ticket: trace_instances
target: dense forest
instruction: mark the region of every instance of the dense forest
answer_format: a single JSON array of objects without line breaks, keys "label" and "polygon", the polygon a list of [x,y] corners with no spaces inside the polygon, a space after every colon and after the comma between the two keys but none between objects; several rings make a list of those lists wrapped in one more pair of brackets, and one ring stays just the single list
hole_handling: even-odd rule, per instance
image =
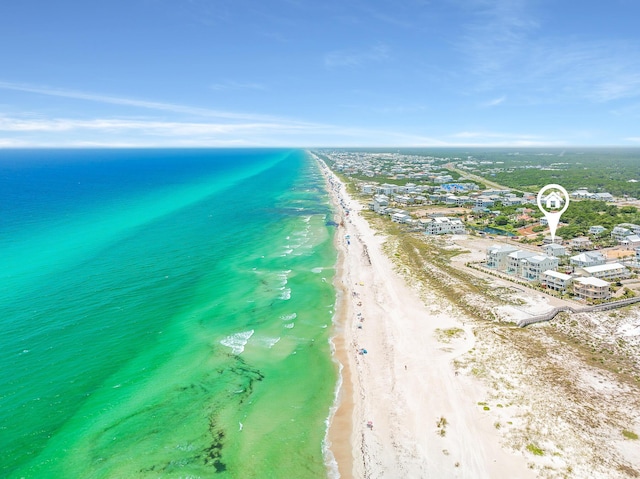
[{"label": "dense forest", "polygon": [[640,197],[640,149],[587,149],[585,150],[566,150],[553,153],[539,150],[527,150],[519,152],[497,151],[478,153],[473,158],[480,161],[491,161],[491,164],[479,164],[477,173],[506,186],[536,192],[546,184],[555,183],[562,184],[569,192],[583,187],[592,192],[608,192],[615,196],[621,197],[625,195],[637,198]]},{"label": "dense forest", "polygon": [[602,235],[609,235],[612,228],[620,224],[625,223],[640,224],[640,211],[636,208],[632,206],[626,206],[619,208],[614,205],[609,205],[602,201],[585,200],[570,202],[568,209],[562,216],[562,221],[569,224],[562,227],[557,230],[557,234],[561,237],[566,239],[586,235],[590,226],[600,225],[608,229]]}]

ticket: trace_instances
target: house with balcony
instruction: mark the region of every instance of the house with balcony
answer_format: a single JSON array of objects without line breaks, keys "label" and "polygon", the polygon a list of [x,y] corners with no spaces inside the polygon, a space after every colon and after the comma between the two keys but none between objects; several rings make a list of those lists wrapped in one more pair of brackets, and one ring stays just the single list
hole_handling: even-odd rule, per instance
[{"label": "house with balcony", "polygon": [[619,263],[609,263],[595,266],[584,267],[583,270],[590,276],[601,279],[610,281],[628,278],[630,275],[630,271],[626,267]]},{"label": "house with balcony", "polygon": [[597,251],[590,251],[586,252],[570,257],[570,264],[573,266],[582,268],[587,267],[601,265],[605,264],[606,259],[602,253]]},{"label": "house with balcony", "polygon": [[431,218],[429,222],[426,223],[425,228],[425,234],[429,235],[450,234],[465,234],[466,232],[464,224],[459,218],[441,217],[437,217],[435,218]]},{"label": "house with balcony", "polygon": [[569,240],[569,247],[573,250],[582,251],[589,250],[593,249],[593,243],[589,238],[585,237],[579,237]]},{"label": "house with balcony", "polygon": [[588,300],[602,300],[607,299],[611,296],[610,289],[610,284],[606,281],[593,277],[579,278],[581,277],[573,279],[573,293],[580,298]]},{"label": "house with balcony", "polygon": [[540,276],[540,282],[543,287],[556,291],[562,292],[566,291],[572,280],[572,276],[552,270],[545,270]]},{"label": "house with balcony", "polygon": [[564,246],[554,243],[543,245],[541,248],[545,255],[550,256],[559,257],[566,256],[567,252]]},{"label": "house with balcony", "polygon": [[533,252],[524,250],[517,250],[514,252],[509,254],[507,258],[507,265],[506,272],[513,275],[522,276],[522,269],[523,261],[529,258],[536,256],[538,254]]},{"label": "house with balcony", "polygon": [[548,270],[555,270],[558,266],[559,262],[558,258],[544,255],[536,255],[521,260],[521,271],[520,275],[521,277],[530,281],[538,281],[543,273]]},{"label": "house with balcony", "polygon": [[490,268],[502,271],[506,270],[508,265],[508,255],[517,251],[517,248],[509,245],[493,245],[487,249],[486,262],[486,266]]},{"label": "house with balcony", "polygon": [[385,195],[375,195],[372,202],[369,204],[370,208],[375,212],[383,215],[389,205],[389,198]]},{"label": "house with balcony", "polygon": [[629,236],[628,236],[623,240],[620,243],[622,246],[627,248],[628,249],[635,249],[635,248],[640,246],[640,235],[634,234]]},{"label": "house with balcony", "polygon": [[588,233],[588,234],[593,235],[598,235],[606,231],[606,228],[600,225],[593,225],[595,226],[590,226]]},{"label": "house with balcony", "polygon": [[494,206],[495,202],[491,198],[483,196],[482,196],[475,198],[475,207],[478,208],[490,208]]},{"label": "house with balcony", "polygon": [[384,183],[376,187],[376,193],[381,194],[389,196],[395,194],[398,190],[398,186],[393,184]]},{"label": "house with balcony", "polygon": [[612,238],[619,242],[623,241],[627,237],[635,234],[640,236],[640,225],[638,225],[627,223],[622,223],[613,228],[611,235]]}]

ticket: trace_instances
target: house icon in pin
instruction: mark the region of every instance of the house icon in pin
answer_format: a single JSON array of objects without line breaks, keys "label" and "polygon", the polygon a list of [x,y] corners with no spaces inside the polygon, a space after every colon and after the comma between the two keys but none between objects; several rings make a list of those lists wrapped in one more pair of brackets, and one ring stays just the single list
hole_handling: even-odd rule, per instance
[{"label": "house icon in pin", "polygon": [[545,204],[547,209],[552,210],[556,210],[561,208],[563,203],[564,203],[564,199],[556,192],[554,191],[548,195],[545,199]]}]

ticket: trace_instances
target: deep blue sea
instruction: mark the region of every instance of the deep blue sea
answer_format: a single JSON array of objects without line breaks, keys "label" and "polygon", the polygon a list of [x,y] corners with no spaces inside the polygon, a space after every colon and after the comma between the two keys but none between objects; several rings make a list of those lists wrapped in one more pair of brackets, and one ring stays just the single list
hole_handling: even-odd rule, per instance
[{"label": "deep blue sea", "polygon": [[44,478],[139,478],[154,477],[313,478],[326,476],[323,440],[337,377],[328,342],[336,297],[332,284],[336,257],[332,242],[331,212],[319,167],[301,150],[115,149],[111,150],[0,150],[0,476]]}]

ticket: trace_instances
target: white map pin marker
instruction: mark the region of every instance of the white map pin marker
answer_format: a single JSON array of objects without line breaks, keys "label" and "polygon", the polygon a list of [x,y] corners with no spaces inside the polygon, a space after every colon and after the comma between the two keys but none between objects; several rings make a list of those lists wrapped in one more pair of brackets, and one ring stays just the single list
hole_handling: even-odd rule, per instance
[{"label": "white map pin marker", "polygon": [[[555,242],[555,235],[561,215],[567,210],[569,203],[569,196],[565,188],[557,184],[550,184],[543,187],[539,192],[537,196],[537,205],[547,220],[553,242]],[[554,191],[545,197],[544,196],[544,192],[553,189],[558,190],[563,194],[561,195]],[[545,210],[545,205],[549,211]]]}]

